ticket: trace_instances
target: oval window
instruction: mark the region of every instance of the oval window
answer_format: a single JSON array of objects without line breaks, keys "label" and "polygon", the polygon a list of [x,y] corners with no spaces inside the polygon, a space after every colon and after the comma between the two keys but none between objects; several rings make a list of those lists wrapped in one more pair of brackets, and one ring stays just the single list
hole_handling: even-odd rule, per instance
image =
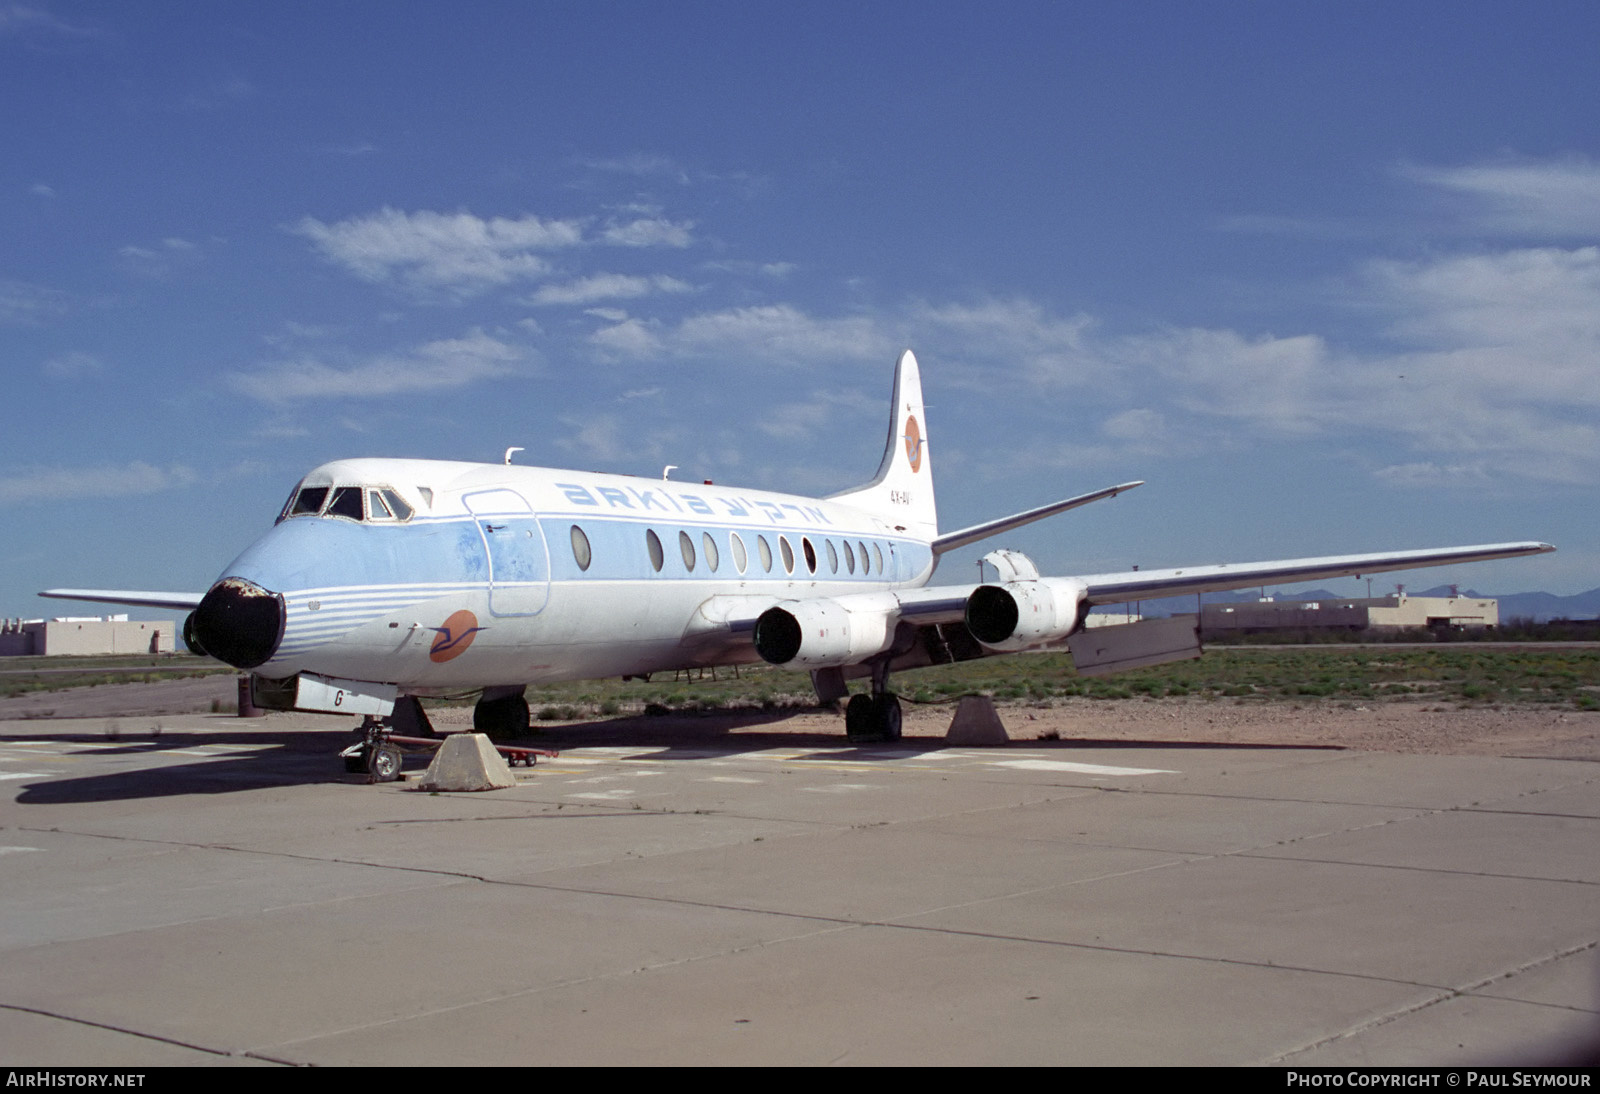
[{"label": "oval window", "polygon": [[846,539],[842,544],[847,570],[850,574],[854,574],[856,569],[855,557],[851,546]]},{"label": "oval window", "polygon": [[757,540],[758,554],[764,571],[769,572],[772,570],[773,558],[770,547],[763,536],[758,536]]},{"label": "oval window", "polygon": [[737,571],[742,575],[746,570],[748,559],[746,549],[741,537],[736,533],[730,533],[729,537],[735,564]]},{"label": "oval window", "polygon": [[785,573],[792,573],[794,569],[794,553],[790,544],[785,536],[780,535],[778,539],[780,550],[782,556]]},{"label": "oval window", "polygon": [[808,571],[814,574],[817,568],[817,557],[815,549],[808,537],[802,537],[802,549]]},{"label": "oval window", "polygon": [[878,573],[882,575],[884,571],[883,556],[878,544],[875,542],[872,546],[875,567]]},{"label": "oval window", "polygon": [[576,563],[581,571],[587,571],[592,561],[591,545],[586,535],[578,525],[572,525],[570,532],[571,546]]},{"label": "oval window", "polygon": [[862,571],[863,575],[871,573],[870,560],[867,548],[864,542],[858,541],[857,545],[859,550]]},{"label": "oval window", "polygon": [[692,572],[695,566],[695,551],[692,539],[686,531],[680,531],[679,537],[680,550],[686,569]]},{"label": "oval window", "polygon": [[831,540],[824,540],[829,562],[830,572],[834,574],[838,574],[839,564],[838,554]]},{"label": "oval window", "polygon": [[702,533],[702,550],[708,568],[713,572],[718,571],[720,559],[718,549],[710,533]]},{"label": "oval window", "polygon": [[660,572],[664,563],[664,551],[658,536],[653,530],[647,529],[646,534],[646,542],[650,560],[654,570]]}]

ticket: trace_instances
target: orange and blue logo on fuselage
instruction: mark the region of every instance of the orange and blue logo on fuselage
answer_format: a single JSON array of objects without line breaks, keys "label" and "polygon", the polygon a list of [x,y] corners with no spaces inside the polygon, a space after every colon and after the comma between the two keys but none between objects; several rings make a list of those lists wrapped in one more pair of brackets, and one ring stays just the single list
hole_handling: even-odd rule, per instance
[{"label": "orange and blue logo on fuselage", "polygon": [[478,627],[476,616],[470,611],[464,609],[451,614],[440,627],[429,628],[436,632],[437,636],[430,648],[429,654],[430,660],[436,663],[445,663],[463,654],[471,644],[476,633],[485,628]]}]

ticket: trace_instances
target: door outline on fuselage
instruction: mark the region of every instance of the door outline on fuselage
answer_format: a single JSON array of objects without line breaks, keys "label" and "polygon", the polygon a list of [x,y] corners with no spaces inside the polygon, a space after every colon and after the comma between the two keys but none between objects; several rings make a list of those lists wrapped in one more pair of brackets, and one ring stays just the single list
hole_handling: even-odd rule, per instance
[{"label": "door outline on fuselage", "polygon": [[484,549],[488,572],[488,600],[491,614],[500,617],[530,617],[541,613],[548,603],[551,572],[551,561],[544,531],[536,513],[523,495],[513,489],[501,487],[477,491],[463,496],[463,504],[473,516]]}]

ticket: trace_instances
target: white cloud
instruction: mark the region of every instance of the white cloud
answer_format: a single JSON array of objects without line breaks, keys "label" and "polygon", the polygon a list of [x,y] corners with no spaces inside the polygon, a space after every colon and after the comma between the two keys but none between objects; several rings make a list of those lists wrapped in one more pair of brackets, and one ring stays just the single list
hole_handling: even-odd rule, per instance
[{"label": "white cloud", "polygon": [[408,213],[387,207],[376,213],[329,224],[308,216],[292,229],[310,240],[325,257],[363,279],[376,283],[398,281],[417,289],[466,295],[516,280],[544,276],[549,263],[538,253],[576,246],[583,241],[582,223],[571,220],[542,220],[535,216],[483,219],[467,212],[448,214],[426,211]]},{"label": "white cloud", "polygon": [[606,464],[635,453],[636,449],[623,434],[619,420],[610,414],[590,417],[562,416],[559,420],[572,431],[568,437],[556,439],[556,444],[564,450],[600,464]]},{"label": "white cloud", "polygon": [[656,293],[686,293],[694,290],[688,283],[666,275],[655,275],[650,277],[616,274],[600,274],[564,284],[542,286],[528,301],[535,305],[585,305],[601,300],[635,298]]},{"label": "white cloud", "polygon": [[662,351],[662,341],[648,322],[635,318],[619,317],[620,321],[596,331],[590,336],[589,341],[604,352],[607,356],[639,359],[657,356]]},{"label": "white cloud", "polygon": [[601,240],[608,244],[632,247],[663,246],[681,248],[689,246],[692,241],[691,232],[693,222],[674,223],[660,217],[643,217],[624,223],[612,223],[601,231]]},{"label": "white cloud", "polygon": [[30,193],[41,197],[50,198],[54,198],[56,194],[55,190],[47,184],[41,183],[35,183],[30,188]]},{"label": "white cloud", "polygon": [[199,478],[191,469],[180,465],[161,468],[139,461],[130,463],[84,468],[35,468],[0,479],[0,503],[9,503],[47,500],[120,497],[132,494],[148,494],[189,485]]},{"label": "white cloud", "polygon": [[456,388],[512,374],[524,355],[520,350],[477,331],[463,338],[431,342],[406,355],[378,356],[339,368],[310,357],[276,363],[251,372],[235,374],[230,380],[234,389],[270,405],[311,398],[370,398]]},{"label": "white cloud", "polygon": [[1470,217],[1477,226],[1496,231],[1540,235],[1593,237],[1600,234],[1600,165],[1583,158],[1569,157],[1555,160],[1507,162],[1442,168],[1404,167],[1403,173],[1416,181],[1460,195],[1474,205]]},{"label": "white cloud", "polygon": [[686,317],[666,341],[673,353],[687,354],[741,355],[752,361],[821,362],[892,359],[897,347],[872,317],[816,318],[788,304],[736,308]]},{"label": "white cloud", "polygon": [[13,3],[0,5],[0,35],[33,31],[51,33],[72,37],[94,36],[97,32],[67,23],[48,12],[26,5]]},{"label": "white cloud", "polygon": [[54,379],[71,380],[82,379],[102,373],[105,367],[102,361],[89,353],[74,351],[54,357],[46,361],[43,367],[45,375]]},{"label": "white cloud", "polygon": [[32,326],[61,315],[67,311],[67,293],[26,282],[0,280],[0,325]]}]

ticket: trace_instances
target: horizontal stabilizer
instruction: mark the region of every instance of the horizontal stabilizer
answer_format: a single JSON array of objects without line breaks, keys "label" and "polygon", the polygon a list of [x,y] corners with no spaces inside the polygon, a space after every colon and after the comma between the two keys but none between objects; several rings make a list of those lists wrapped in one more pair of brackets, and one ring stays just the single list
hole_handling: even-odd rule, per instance
[{"label": "horizontal stabilizer", "polygon": [[39,597],[86,601],[145,607],[167,608],[177,610],[192,610],[198,607],[205,594],[201,593],[76,589],[54,589],[40,592]]},{"label": "horizontal stabilizer", "polygon": [[1086,599],[1089,604],[1117,603],[1171,596],[1280,584],[1452,564],[1508,558],[1554,551],[1553,545],[1537,542],[1522,542],[1246,563],[1213,565],[1095,575],[1078,578],[1087,588]]},{"label": "horizontal stabilizer", "polygon": [[1010,530],[1101,499],[1112,497],[1143,484],[1142,479],[1067,499],[935,537],[931,545],[935,556]]}]

